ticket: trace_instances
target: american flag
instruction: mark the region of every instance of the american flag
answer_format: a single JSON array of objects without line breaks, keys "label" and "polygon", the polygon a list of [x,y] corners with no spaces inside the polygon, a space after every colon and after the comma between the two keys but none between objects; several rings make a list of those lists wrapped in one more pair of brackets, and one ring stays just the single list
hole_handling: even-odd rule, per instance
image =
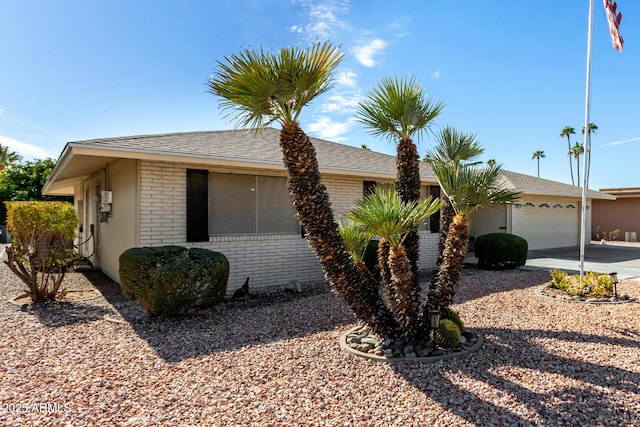
[{"label": "american flag", "polygon": [[612,39],[612,43],[615,49],[621,52],[624,42],[623,38],[619,33],[619,26],[622,18],[622,14],[617,11],[617,5],[615,1],[611,0],[603,0],[604,5],[607,18]]}]

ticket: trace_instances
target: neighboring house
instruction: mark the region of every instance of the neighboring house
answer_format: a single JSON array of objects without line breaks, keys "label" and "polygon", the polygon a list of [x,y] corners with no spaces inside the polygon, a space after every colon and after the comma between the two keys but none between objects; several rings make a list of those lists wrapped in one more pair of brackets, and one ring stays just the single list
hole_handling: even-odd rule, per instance
[{"label": "neighboring house", "polygon": [[[620,232],[615,240],[624,241],[637,241],[640,230],[640,187],[628,187],[626,188],[606,188],[600,189],[601,193],[609,194],[617,198],[614,200],[594,200],[593,206],[592,235],[592,239],[605,238],[609,239],[609,234],[615,230],[619,230]],[[596,231],[599,231],[599,236],[596,236]]]},{"label": "neighboring house", "polygon": [[[80,247],[81,255],[87,256],[110,277],[119,282],[118,257],[130,247],[169,245],[195,246],[222,252],[230,261],[229,291],[236,289],[250,276],[252,287],[281,286],[293,281],[321,280],[323,276],[319,263],[303,238],[286,189],[286,173],[282,161],[278,130],[268,129],[258,133],[244,130],[179,133],[98,139],[67,143],[42,192],[52,195],[73,195],[81,223],[78,241],[90,240]],[[523,192],[522,202],[513,206],[503,206],[482,211],[472,217],[472,235],[501,231],[517,234],[529,239],[531,248],[539,248],[578,245],[579,233],[580,190],[576,187],[505,171],[503,176],[505,187]],[[340,216],[373,185],[392,184],[396,174],[395,157],[323,140],[311,138],[316,150],[322,179],[328,190],[336,217]],[[420,229],[420,268],[434,267],[437,254],[438,220],[436,215]],[[422,195],[439,195],[440,189],[430,165],[421,163]],[[613,198],[590,190],[588,198]]]}]

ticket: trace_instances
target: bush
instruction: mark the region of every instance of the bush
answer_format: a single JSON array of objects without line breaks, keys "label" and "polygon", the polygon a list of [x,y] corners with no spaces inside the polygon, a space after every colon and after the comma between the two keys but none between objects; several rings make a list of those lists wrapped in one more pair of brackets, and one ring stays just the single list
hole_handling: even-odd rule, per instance
[{"label": "bush", "polygon": [[27,292],[33,302],[53,301],[64,296],[64,290],[60,289],[66,272],[72,267],[77,259],[77,255],[73,248],[73,241],[78,219],[73,205],[65,202],[54,202],[31,201],[27,202],[6,202],[8,229],[12,236],[12,242],[6,249],[8,266],[28,287]]},{"label": "bush", "polygon": [[612,297],[614,292],[613,282],[611,278],[608,274],[600,274],[593,272],[585,272],[581,283],[579,274],[570,275],[563,271],[559,270],[551,270],[551,287],[565,291],[569,295],[573,296],[592,297]]},{"label": "bush", "polygon": [[527,241],[521,237],[507,233],[492,233],[479,236],[475,240],[475,254],[478,259],[478,267],[487,269],[506,268],[513,268],[525,265],[527,259],[528,247]]},{"label": "bush", "polygon": [[225,297],[229,273],[229,262],[223,254],[200,248],[187,248],[178,246],[130,248],[119,256],[119,271],[123,295],[131,300],[139,302],[150,315],[172,316],[182,314],[195,307],[210,307],[219,303]]}]

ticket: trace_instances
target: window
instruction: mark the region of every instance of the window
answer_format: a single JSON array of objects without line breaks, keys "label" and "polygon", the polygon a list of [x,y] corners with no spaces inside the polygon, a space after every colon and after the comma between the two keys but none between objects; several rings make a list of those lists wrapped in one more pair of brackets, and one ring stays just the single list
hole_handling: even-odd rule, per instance
[{"label": "window", "polygon": [[286,177],[259,176],[235,174],[211,173],[209,183],[209,234],[282,233],[299,233],[299,227],[287,188]]},{"label": "window", "polygon": [[[430,233],[439,233],[440,227],[440,210],[430,216],[428,221]],[[441,190],[439,186],[428,186],[429,194],[434,200],[438,200],[441,194]]]},{"label": "window", "polygon": [[363,181],[363,196],[366,196],[372,192],[376,186],[376,181]]},{"label": "window", "polygon": [[528,202],[524,204],[524,207],[531,208],[535,207],[535,204],[530,202]]},{"label": "window", "polygon": [[568,204],[566,207],[566,208],[571,209],[576,209],[576,206],[573,204]]},{"label": "window", "polygon": [[553,205],[553,208],[563,208],[563,205],[559,203],[557,203]]},{"label": "window", "polygon": [[547,203],[544,202],[540,204],[539,207],[544,208],[550,208],[550,205]]},{"label": "window", "polygon": [[186,202],[187,206],[186,213],[187,237],[187,242],[208,241],[209,239],[207,222],[208,210],[207,199],[208,171],[204,170],[190,170],[187,170],[187,193]]}]

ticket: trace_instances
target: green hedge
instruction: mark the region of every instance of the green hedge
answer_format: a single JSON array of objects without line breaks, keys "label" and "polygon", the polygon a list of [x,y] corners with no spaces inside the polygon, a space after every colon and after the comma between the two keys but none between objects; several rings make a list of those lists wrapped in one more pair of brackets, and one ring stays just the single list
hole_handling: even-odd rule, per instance
[{"label": "green hedge", "polygon": [[479,236],[475,240],[475,254],[478,259],[478,267],[487,269],[506,268],[513,268],[525,265],[527,259],[528,247],[528,242],[523,238],[519,236],[507,233],[491,233]]},{"label": "green hedge", "polygon": [[119,259],[119,273],[123,295],[129,299],[138,301],[150,315],[170,316],[182,314],[197,306],[206,308],[217,304],[225,297],[229,274],[229,262],[223,254],[200,248],[187,248],[179,246],[132,248],[122,253]]}]

